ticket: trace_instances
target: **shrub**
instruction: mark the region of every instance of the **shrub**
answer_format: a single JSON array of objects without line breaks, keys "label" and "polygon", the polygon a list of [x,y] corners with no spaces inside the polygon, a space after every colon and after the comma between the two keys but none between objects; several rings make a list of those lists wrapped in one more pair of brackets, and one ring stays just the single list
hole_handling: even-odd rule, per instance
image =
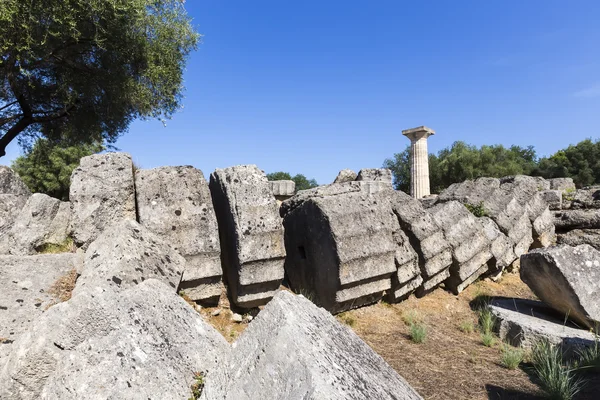
[{"label": "shrub", "polygon": [[411,340],[415,343],[419,344],[425,342],[427,335],[427,330],[425,326],[423,324],[419,323],[414,323],[410,325],[410,331],[409,335]]},{"label": "shrub", "polygon": [[194,383],[191,385],[192,395],[189,399],[190,400],[197,400],[201,397],[205,384],[204,380],[205,376],[206,375],[202,372],[195,372],[194,375]]},{"label": "shrub", "polygon": [[549,398],[555,400],[572,400],[581,389],[583,383],[582,380],[574,376],[573,371],[563,365],[563,358],[561,350],[558,346],[552,345],[546,341],[540,341],[534,347],[532,354],[533,371],[542,389],[547,393]]},{"label": "shrub", "polygon": [[506,344],[502,347],[501,354],[501,364],[506,368],[512,370],[516,369],[520,364],[523,360],[524,356],[524,351],[521,349],[517,349]]},{"label": "shrub", "polygon": [[488,212],[485,208],[482,201],[479,203],[475,205],[466,203],[465,206],[474,216],[479,217],[484,217],[489,216]]}]

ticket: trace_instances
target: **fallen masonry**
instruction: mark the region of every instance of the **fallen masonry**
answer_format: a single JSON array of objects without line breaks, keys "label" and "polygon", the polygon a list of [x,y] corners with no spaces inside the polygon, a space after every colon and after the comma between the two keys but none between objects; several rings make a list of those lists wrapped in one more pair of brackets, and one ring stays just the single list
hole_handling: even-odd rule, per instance
[{"label": "fallen masonry", "polygon": [[265,304],[269,301],[278,289],[284,277],[284,266],[285,252],[282,223],[278,213],[278,207],[265,173],[252,164],[215,170],[210,176],[210,189],[219,225],[219,229],[224,276],[229,286],[230,294],[234,303],[243,308],[250,308]]},{"label": "fallen masonry", "polygon": [[187,261],[180,289],[184,291],[189,298],[204,304],[216,304],[223,288],[218,225],[209,188],[202,171],[190,166],[164,167],[147,170],[138,170],[135,175],[136,197],[139,223],[170,243]]}]

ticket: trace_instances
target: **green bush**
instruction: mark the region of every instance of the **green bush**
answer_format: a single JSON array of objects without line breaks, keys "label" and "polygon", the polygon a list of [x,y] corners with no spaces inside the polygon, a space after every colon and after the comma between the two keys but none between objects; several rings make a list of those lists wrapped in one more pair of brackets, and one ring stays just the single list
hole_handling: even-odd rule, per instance
[{"label": "green bush", "polygon": [[411,340],[415,343],[419,344],[425,342],[427,335],[427,331],[426,326],[420,323],[414,323],[410,325],[410,331],[409,335]]},{"label": "green bush", "polygon": [[465,206],[474,216],[479,217],[484,217],[489,216],[488,212],[485,208],[482,201],[479,203],[475,205],[466,203]]}]

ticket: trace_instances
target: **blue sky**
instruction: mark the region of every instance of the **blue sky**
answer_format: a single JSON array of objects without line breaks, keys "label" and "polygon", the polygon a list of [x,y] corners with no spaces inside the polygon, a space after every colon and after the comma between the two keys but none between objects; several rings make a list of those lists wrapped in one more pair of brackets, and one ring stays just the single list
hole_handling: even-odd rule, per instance
[{"label": "blue sky", "polygon": [[[325,184],[333,180],[341,168],[380,167],[385,158],[403,150],[409,141],[401,135],[401,130],[425,124],[438,132],[428,142],[433,153],[460,139],[472,144],[534,145],[542,156],[589,137],[600,137],[600,1],[382,1],[326,0],[284,1],[188,0],[187,8],[204,40],[187,65],[185,108],[164,126],[158,121],[135,122],[116,145],[130,154],[143,169],[166,165],[195,165],[208,176],[214,169],[252,162],[268,172],[282,170],[305,175]],[[18,145],[12,144],[2,162],[8,162],[19,154]]]}]

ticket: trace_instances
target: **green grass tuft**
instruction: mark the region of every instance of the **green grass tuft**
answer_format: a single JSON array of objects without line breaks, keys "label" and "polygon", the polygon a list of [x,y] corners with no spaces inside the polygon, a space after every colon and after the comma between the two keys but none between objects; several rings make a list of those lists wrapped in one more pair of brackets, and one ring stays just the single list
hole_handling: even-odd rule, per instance
[{"label": "green grass tuft", "polygon": [[464,333],[465,333],[469,334],[474,332],[474,325],[472,321],[464,321],[460,324],[459,329]]},{"label": "green grass tuft", "polygon": [[552,345],[546,341],[540,341],[534,347],[532,354],[533,371],[541,387],[547,394],[549,399],[556,400],[573,400],[582,387],[583,381],[575,376],[572,370],[563,364],[563,358],[561,350],[558,346]]},{"label": "green grass tuft", "polygon": [[420,323],[414,323],[410,325],[410,330],[409,335],[411,340],[415,343],[420,344],[425,342],[427,337],[427,330],[426,326]]},{"label": "green grass tuft", "polygon": [[521,349],[515,348],[506,344],[501,348],[501,364],[506,368],[512,370],[516,369],[520,365],[524,358],[524,351]]},{"label": "green grass tuft", "polygon": [[494,335],[491,333],[482,333],[481,335],[482,343],[487,347],[492,347],[495,343],[496,341]]},{"label": "green grass tuft", "polygon": [[73,253],[77,250],[75,244],[71,238],[67,238],[63,243],[57,244],[52,244],[48,243],[41,246],[36,249],[37,252],[41,254],[52,254],[69,253]]},{"label": "green grass tuft", "polygon": [[196,400],[200,399],[201,396],[205,385],[205,373],[201,372],[195,372],[194,375],[194,383],[191,385],[192,395],[188,400]]},{"label": "green grass tuft", "polygon": [[496,319],[489,307],[484,307],[479,310],[479,323],[482,334],[491,334],[493,331],[496,323]]}]

